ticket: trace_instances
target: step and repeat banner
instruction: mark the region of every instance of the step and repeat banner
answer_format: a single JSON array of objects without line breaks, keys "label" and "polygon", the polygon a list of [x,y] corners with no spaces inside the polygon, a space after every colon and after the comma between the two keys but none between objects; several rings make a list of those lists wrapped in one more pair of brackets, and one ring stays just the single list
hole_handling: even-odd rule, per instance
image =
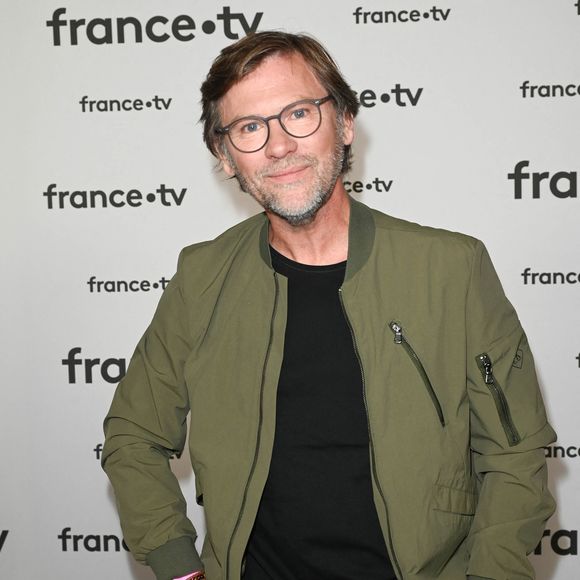
[{"label": "step and repeat banner", "polygon": [[[102,421],[131,354],[175,268],[178,251],[185,245],[207,239],[260,210],[251,199],[225,178],[201,141],[199,87],[219,49],[252,31],[272,29],[311,33],[326,45],[361,100],[352,171],[346,178],[347,190],[367,204],[399,217],[475,235],[485,241],[510,299],[516,307],[532,344],[550,417],[560,441],[546,450],[550,471],[550,486],[560,504],[532,558],[539,579],[569,580],[579,576],[578,550],[580,462],[580,201],[577,194],[580,165],[580,3],[576,0],[363,0],[279,3],[254,0],[220,3],[199,1],[26,0],[5,5],[1,25],[2,204],[1,312],[3,379],[0,392],[1,449],[0,504],[0,578],[153,579],[150,570],[133,562],[124,545],[109,483],[99,465],[102,448]],[[203,512],[195,504],[192,470],[184,459],[172,462],[189,502],[190,515],[203,538]]]}]

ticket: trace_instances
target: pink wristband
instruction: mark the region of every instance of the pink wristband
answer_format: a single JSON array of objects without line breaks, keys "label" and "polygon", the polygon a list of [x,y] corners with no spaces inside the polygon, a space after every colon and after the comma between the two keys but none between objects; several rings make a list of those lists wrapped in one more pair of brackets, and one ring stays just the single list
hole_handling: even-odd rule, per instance
[{"label": "pink wristband", "polygon": [[192,575],[202,571],[198,570],[199,571],[194,571],[190,572],[184,576],[177,578],[172,579],[174,580],[186,580],[192,576],[190,575]]}]

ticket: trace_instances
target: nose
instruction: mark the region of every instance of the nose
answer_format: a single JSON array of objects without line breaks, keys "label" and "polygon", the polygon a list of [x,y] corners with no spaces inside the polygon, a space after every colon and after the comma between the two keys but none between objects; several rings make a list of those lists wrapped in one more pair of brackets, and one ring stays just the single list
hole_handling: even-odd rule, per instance
[{"label": "nose", "polygon": [[295,152],[297,147],[296,139],[287,133],[282,127],[278,119],[274,119],[269,122],[269,138],[265,148],[265,153],[268,158],[275,159],[280,159],[291,153]]}]

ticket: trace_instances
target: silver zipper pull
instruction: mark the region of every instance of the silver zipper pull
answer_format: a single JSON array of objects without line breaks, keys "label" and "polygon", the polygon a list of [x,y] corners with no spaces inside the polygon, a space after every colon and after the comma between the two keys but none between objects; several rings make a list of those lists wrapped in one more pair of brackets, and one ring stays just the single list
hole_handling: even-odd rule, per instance
[{"label": "silver zipper pull", "polygon": [[390,326],[395,335],[394,340],[395,344],[400,344],[403,342],[403,338],[402,334],[403,330],[401,326],[395,322],[391,322]]},{"label": "silver zipper pull", "polygon": [[483,366],[484,376],[484,380],[486,384],[494,384],[493,368],[491,360],[488,355],[482,355],[480,358],[482,362]]}]

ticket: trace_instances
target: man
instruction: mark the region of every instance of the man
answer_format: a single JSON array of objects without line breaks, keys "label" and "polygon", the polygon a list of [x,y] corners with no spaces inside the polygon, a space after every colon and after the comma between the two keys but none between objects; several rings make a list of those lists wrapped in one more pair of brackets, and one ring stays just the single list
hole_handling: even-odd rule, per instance
[{"label": "man", "polygon": [[[263,580],[420,579],[522,579],[535,577],[526,555],[535,548],[555,504],[547,489],[543,447],[556,440],[544,410],[526,337],[513,309],[505,297],[483,245],[473,238],[398,220],[368,208],[346,195],[341,175],[349,168],[357,99],[324,49],[311,38],[274,31],[249,35],[221,52],[202,87],[204,134],[208,148],[265,210],[213,240],[185,248],[152,322],[138,346],[106,420],[103,465],[114,485],[126,541],[137,558],[151,565],[159,579],[188,578]],[[167,461],[184,450],[187,412],[191,412],[189,446],[199,503],[205,507],[207,533],[200,558],[194,546],[196,534],[185,513],[185,502]]]}]

